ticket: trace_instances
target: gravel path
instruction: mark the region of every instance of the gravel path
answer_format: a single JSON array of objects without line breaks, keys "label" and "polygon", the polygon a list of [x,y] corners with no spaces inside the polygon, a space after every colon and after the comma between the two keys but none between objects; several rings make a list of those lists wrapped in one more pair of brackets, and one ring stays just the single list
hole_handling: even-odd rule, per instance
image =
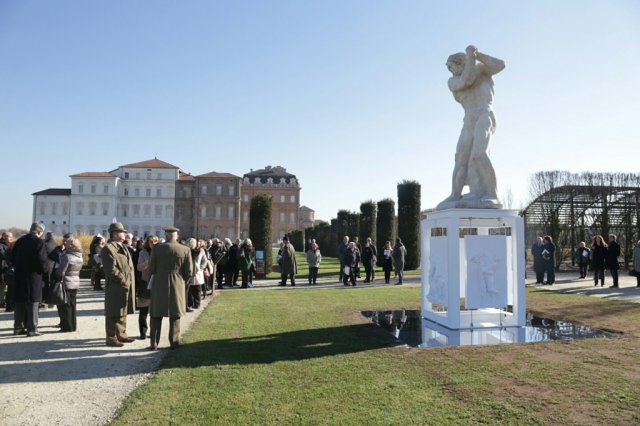
[{"label": "gravel path", "polygon": [[[13,336],[13,313],[0,312],[0,424],[7,425],[103,425],[112,418],[127,396],[155,370],[168,350],[168,319],[164,319],[160,350],[153,353],[144,349],[149,345],[149,340],[137,340],[120,348],[105,347],[104,330],[104,292],[91,290],[89,280],[83,280],[78,295],[78,332],[62,333],[55,327],[59,320],[56,308],[40,311],[39,331],[43,334],[37,337]],[[127,330],[131,338],[139,337],[137,313],[127,317]],[[182,332],[186,331],[197,317],[201,309],[187,315],[181,322]],[[203,307],[210,301],[210,297],[205,300]]]}]

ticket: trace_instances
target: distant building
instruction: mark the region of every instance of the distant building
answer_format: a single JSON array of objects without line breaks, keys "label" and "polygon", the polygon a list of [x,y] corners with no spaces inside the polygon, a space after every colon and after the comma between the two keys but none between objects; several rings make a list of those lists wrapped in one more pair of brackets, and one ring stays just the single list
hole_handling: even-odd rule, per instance
[{"label": "distant building", "polygon": [[213,238],[249,238],[249,215],[251,198],[258,193],[265,193],[273,198],[272,231],[274,243],[292,230],[308,228],[314,224],[314,211],[308,207],[300,205],[300,187],[295,175],[289,173],[282,167],[269,167],[248,173],[241,177],[228,173],[211,172],[195,176],[181,170],[176,166],[155,158],[150,160],[123,165],[110,172],[84,172],[71,175],[71,189],[52,188],[34,193],[33,221],[42,222],[55,234],[70,232],[93,235],[98,233],[106,235],[109,224],[115,221],[122,222],[129,232],[141,238],[151,234],[163,237],[165,226],[174,225],[180,228],[182,237]]},{"label": "distant building", "polygon": [[49,189],[33,193],[33,221],[45,223],[47,230],[59,235],[69,232],[71,220],[70,207],[71,189],[51,188]]},{"label": "distant building", "polygon": [[278,166],[274,167],[268,166],[263,169],[250,171],[243,176],[242,185],[242,208],[243,214],[241,222],[241,229],[243,234],[248,234],[249,224],[250,201],[257,193],[264,193],[272,198],[272,238],[275,243],[289,232],[300,229],[300,186],[296,176],[287,172],[285,168]]},{"label": "distant building", "polygon": [[299,229],[304,229],[315,226],[315,210],[312,209],[306,206],[301,206],[299,209]]},{"label": "distant building", "polygon": [[214,237],[221,238],[228,237],[233,239],[241,235],[240,226],[241,204],[240,206],[241,177],[226,173],[211,172],[196,176],[182,175],[178,181],[177,186],[175,223],[177,227],[185,230],[184,235],[191,235],[201,239]]}]

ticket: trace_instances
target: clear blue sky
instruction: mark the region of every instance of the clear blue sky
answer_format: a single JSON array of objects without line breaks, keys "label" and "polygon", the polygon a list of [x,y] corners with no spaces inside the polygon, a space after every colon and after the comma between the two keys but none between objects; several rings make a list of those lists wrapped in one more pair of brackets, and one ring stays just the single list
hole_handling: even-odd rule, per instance
[{"label": "clear blue sky", "polygon": [[362,201],[396,197],[396,183],[407,178],[422,183],[422,208],[433,207],[449,194],[454,151],[464,112],[447,88],[446,56],[474,43],[480,50],[505,60],[507,68],[496,76],[495,112],[499,121],[491,152],[501,196],[511,190],[518,208],[529,200],[528,181],[533,172],[550,169],[640,172],[637,129],[640,118],[640,1],[459,1],[455,2],[309,1],[60,1],[0,0],[0,147],[2,151],[0,227],[29,226],[32,213],[31,193],[51,187],[70,188],[70,173],[111,170],[122,164],[158,157],[194,174],[216,171],[239,174],[268,165],[281,165],[298,176],[302,186],[302,203],[316,210],[319,219],[330,220],[340,208],[358,210]]}]

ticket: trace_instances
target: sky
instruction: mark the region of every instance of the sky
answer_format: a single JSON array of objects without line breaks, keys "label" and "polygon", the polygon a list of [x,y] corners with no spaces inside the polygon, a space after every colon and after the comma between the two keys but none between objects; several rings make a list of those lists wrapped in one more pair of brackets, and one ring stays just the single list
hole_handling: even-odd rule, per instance
[{"label": "sky", "polygon": [[397,199],[397,183],[413,179],[421,184],[422,209],[432,208],[450,194],[455,148],[464,112],[448,90],[447,57],[473,43],[480,51],[504,60],[507,67],[495,77],[496,132],[493,137],[490,158],[496,171],[499,195],[512,201],[508,207],[523,208],[530,201],[529,182],[531,174],[544,170],[640,172],[637,130],[640,119],[640,2],[632,1],[411,1],[395,2],[348,0],[297,1],[92,1],[0,0],[0,198],[0,228],[30,226],[33,209],[32,193],[49,188],[71,188],[69,175],[89,171],[110,171],[121,165],[157,157],[195,175],[216,171],[242,175],[252,169],[281,165],[299,178],[302,204],[316,210],[316,219],[329,220],[341,209],[357,211],[364,200]]}]

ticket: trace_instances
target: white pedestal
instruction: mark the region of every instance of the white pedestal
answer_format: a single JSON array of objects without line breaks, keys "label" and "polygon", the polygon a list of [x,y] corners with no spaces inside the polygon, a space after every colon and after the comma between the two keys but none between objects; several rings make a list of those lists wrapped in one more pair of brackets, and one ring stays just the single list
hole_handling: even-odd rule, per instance
[{"label": "white pedestal", "polygon": [[525,285],[524,223],[515,210],[481,209],[450,209],[432,212],[421,222],[422,248],[422,317],[451,329],[468,329],[488,327],[524,327],[526,322]]}]

